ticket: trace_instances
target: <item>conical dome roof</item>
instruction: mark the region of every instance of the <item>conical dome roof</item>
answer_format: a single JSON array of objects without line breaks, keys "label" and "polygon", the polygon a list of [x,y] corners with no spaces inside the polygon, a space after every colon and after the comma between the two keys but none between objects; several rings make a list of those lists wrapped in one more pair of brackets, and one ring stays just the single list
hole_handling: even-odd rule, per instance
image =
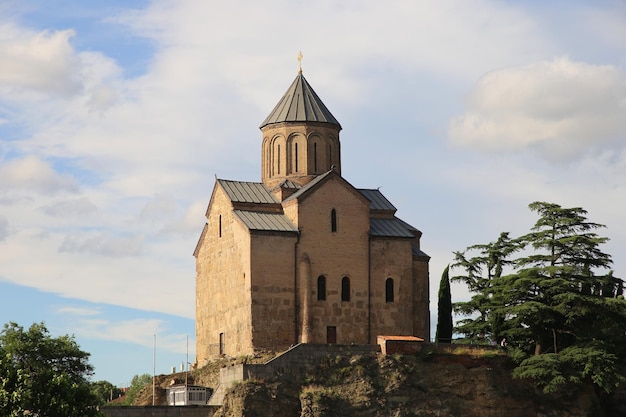
[{"label": "conical dome roof", "polygon": [[320,99],[300,71],[299,74],[270,114],[262,123],[260,129],[270,124],[285,122],[316,122],[332,124],[341,127],[339,123]]}]

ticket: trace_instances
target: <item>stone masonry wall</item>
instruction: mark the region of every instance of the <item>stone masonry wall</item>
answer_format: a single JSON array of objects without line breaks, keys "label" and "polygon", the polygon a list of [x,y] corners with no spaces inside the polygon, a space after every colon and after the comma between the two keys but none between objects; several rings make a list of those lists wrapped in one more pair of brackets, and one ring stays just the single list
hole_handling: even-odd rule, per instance
[{"label": "stone masonry wall", "polygon": [[295,252],[296,234],[253,234],[251,241],[251,278],[252,300],[252,341],[255,349],[268,349],[276,351],[284,350],[296,343],[295,336],[295,272]]},{"label": "stone masonry wall", "polygon": [[[231,356],[250,354],[256,349],[281,350],[298,343],[328,343],[329,326],[336,328],[336,344],[360,344],[375,343],[376,335],[413,335],[429,339],[428,263],[426,258],[414,260],[411,251],[412,240],[397,238],[370,238],[369,202],[341,177],[331,174],[306,195],[283,205],[285,215],[299,228],[300,233],[250,232],[233,213],[231,203],[218,183],[212,197],[207,218],[207,226],[197,250],[196,310],[197,362],[200,367],[219,354],[221,346],[224,354]],[[394,302],[385,302],[385,282],[388,277],[394,279]],[[345,276],[350,282],[350,300],[344,301],[341,296],[342,280]],[[321,275],[326,279],[326,291],[323,298],[318,293],[317,280]],[[331,210],[336,212],[336,231],[331,230]],[[221,333],[224,341],[220,346]]]},{"label": "stone masonry wall", "polygon": [[414,303],[413,316],[413,320],[414,326],[413,335],[420,337],[426,340],[430,340],[430,324],[429,275],[429,265],[427,259],[413,260],[413,275],[414,279],[413,294]]},{"label": "stone masonry wall", "polygon": [[209,406],[107,406],[100,409],[105,417],[212,417],[215,413],[217,407]]},{"label": "stone masonry wall", "polygon": [[220,369],[220,385],[227,387],[239,381],[249,379],[266,380],[270,381],[279,378],[284,381],[297,381],[304,377],[307,371],[319,365],[321,360],[328,357],[364,355],[373,355],[379,352],[379,345],[331,345],[309,344],[300,344],[264,364],[242,364]]},{"label": "stone masonry wall", "polygon": [[[303,319],[308,314],[310,318],[309,334],[301,336],[300,341],[307,341],[311,343],[327,343],[327,326],[336,326],[337,343],[368,343],[368,285],[369,227],[369,202],[338,176],[331,176],[308,195],[298,201],[298,225],[301,233],[297,248],[298,260],[309,259],[310,277],[298,276],[299,295],[303,303],[299,311]],[[317,287],[317,280],[320,275],[326,278],[326,300],[318,300]],[[350,301],[341,301],[341,285],[344,276],[350,280]],[[331,229],[331,212],[334,208],[338,226],[334,233]],[[309,311],[303,311],[308,302]]]},{"label": "stone masonry wall", "polygon": [[[371,240],[371,289],[372,333],[369,343],[376,343],[376,335],[402,335],[409,336],[413,335],[413,285],[411,243],[410,239],[398,239],[379,238]],[[386,302],[386,281],[389,278],[393,279],[394,287],[394,302]]]},{"label": "stone masonry wall", "polygon": [[220,334],[223,334],[223,353],[233,356],[252,352],[251,338],[250,259],[250,238],[246,228],[233,214],[230,202],[220,186],[216,184],[207,219],[207,229],[198,251],[196,261],[196,312],[197,362],[201,366],[220,353]]},{"label": "stone masonry wall", "polygon": [[337,126],[324,124],[306,123],[295,123],[290,122],[269,125],[263,128],[262,161],[262,181],[271,189],[286,178],[290,179],[302,185],[310,181],[315,176],[328,171],[334,165],[338,173],[341,173],[341,164],[339,138],[339,131]]}]

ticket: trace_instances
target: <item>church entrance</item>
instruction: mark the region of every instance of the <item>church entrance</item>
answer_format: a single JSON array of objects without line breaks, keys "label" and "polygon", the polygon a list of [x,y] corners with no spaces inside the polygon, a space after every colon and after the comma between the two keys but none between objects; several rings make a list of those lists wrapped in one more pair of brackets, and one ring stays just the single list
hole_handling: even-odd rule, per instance
[{"label": "church entrance", "polygon": [[327,329],[327,344],[336,344],[337,342],[337,335],[336,326],[328,326]]}]

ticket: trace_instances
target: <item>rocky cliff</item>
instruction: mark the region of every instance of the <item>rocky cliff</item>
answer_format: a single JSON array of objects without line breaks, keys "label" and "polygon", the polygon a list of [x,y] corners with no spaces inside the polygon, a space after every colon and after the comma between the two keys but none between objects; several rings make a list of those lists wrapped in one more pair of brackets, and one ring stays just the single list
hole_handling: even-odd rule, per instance
[{"label": "rocky cliff", "polygon": [[228,417],[400,417],[406,416],[467,417],[540,417],[626,416],[623,397],[602,398],[590,387],[569,387],[556,395],[545,395],[528,381],[513,380],[510,375],[512,366],[505,354],[487,354],[479,357],[469,354],[436,354],[426,351],[413,356],[387,355],[364,355],[348,357],[328,357],[297,381],[265,380],[249,380],[236,384],[226,395],[223,406],[215,416]]}]

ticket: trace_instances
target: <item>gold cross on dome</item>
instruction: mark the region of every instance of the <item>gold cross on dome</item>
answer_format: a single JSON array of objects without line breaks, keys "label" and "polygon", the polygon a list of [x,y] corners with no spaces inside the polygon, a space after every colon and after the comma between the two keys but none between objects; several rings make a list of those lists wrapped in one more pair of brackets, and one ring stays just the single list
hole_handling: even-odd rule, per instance
[{"label": "gold cross on dome", "polygon": [[302,63],[303,55],[301,51],[300,50],[297,57],[299,64],[299,73],[302,73]]}]

